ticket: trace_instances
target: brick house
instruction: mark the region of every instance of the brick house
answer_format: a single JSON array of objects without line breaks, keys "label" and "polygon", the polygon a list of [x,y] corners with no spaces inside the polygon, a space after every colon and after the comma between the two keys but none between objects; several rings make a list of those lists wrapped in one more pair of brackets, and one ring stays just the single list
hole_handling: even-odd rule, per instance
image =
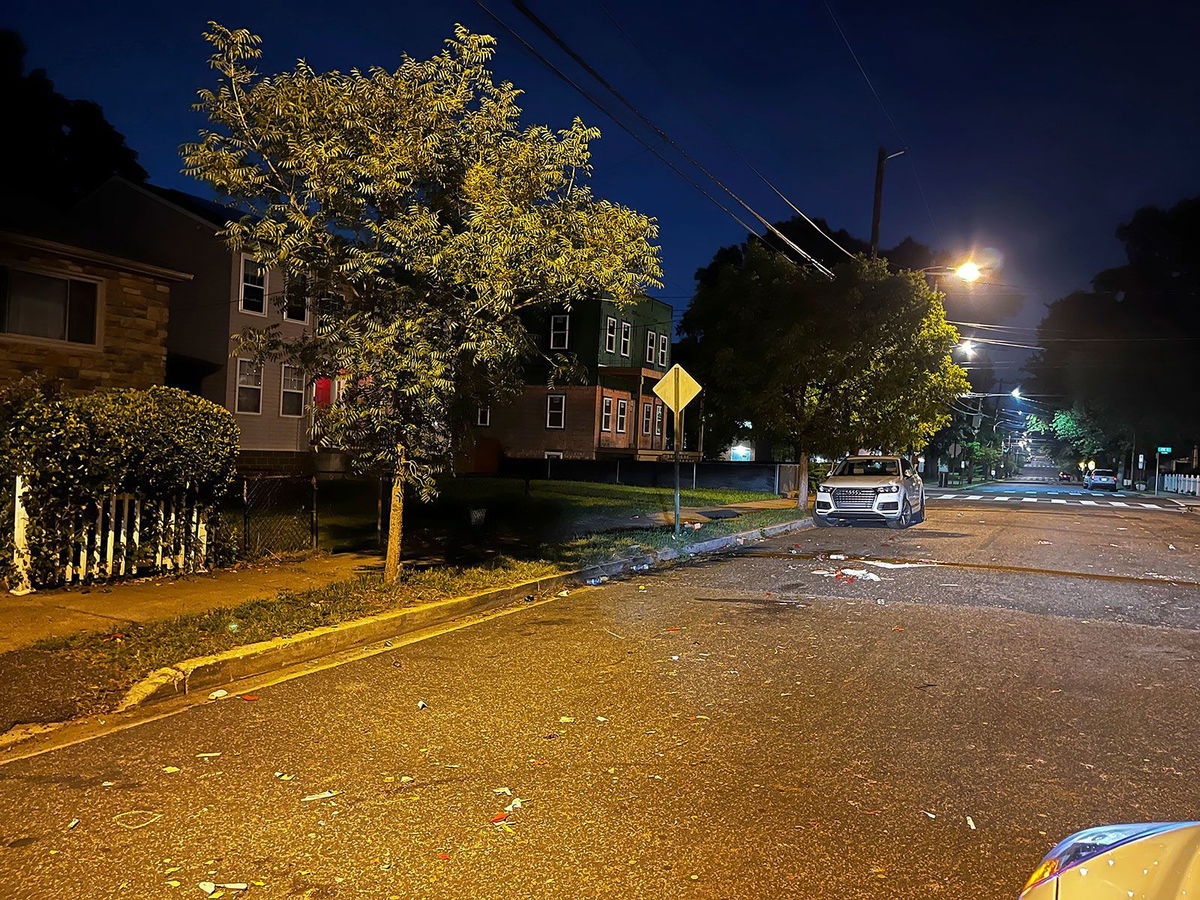
[{"label": "brick house", "polygon": [[241,468],[251,470],[307,472],[318,463],[309,439],[313,388],[301,369],[277,363],[258,364],[238,355],[235,337],[243,328],[275,326],[284,338],[300,336],[312,324],[314,314],[306,301],[280,303],[285,294],[282,273],[267,270],[252,257],[231,251],[215,232],[239,213],[216,203],[175,190],[132,183],[115,176],[72,208],[64,227],[92,245],[193,273],[195,278],[171,291],[165,378],[166,384],[187,389],[234,412],[241,432]]},{"label": "brick house", "polygon": [[527,371],[527,383],[519,397],[509,404],[480,408],[472,433],[471,451],[461,468],[478,472],[495,471],[500,457],[584,459],[625,458],[653,461],[672,452],[670,412],[652,391],[654,385],[671,366],[672,309],[668,303],[646,297],[634,306],[622,309],[610,300],[599,299],[575,304],[571,310],[555,310],[529,320],[543,354],[574,353],[586,372],[586,384],[547,388],[545,366],[531,365]]},{"label": "brick house", "polygon": [[164,383],[170,305],[173,292],[188,284],[193,276],[185,272],[70,244],[12,232],[0,232],[0,383],[34,373],[57,381],[68,391],[80,392],[100,388],[123,387],[143,388]]}]

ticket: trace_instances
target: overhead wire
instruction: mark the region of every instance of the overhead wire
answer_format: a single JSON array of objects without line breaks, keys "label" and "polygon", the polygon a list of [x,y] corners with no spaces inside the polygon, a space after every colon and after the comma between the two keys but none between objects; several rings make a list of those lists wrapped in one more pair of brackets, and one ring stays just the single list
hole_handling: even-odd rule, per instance
[{"label": "overhead wire", "polygon": [[[528,19],[565,53],[603,86],[662,140],[673,148],[776,237],[793,250],[822,274],[832,278],[834,274],[818,260],[790,239],[745,201],[637,107],[539,17],[521,0],[512,0],[513,6]],[[491,15],[507,30],[516,36],[514,32],[497,17],[479,0],[474,2]]]},{"label": "overhead wire", "polygon": [[[846,249],[799,208],[736,147],[723,136],[719,130],[713,126],[707,118],[700,114],[685,96],[683,101],[691,110],[693,114],[720,143],[733,154],[790,208],[839,251],[852,259],[856,257]],[[643,52],[638,44],[603,2],[598,4],[601,10],[626,41],[652,70],[658,75],[660,81],[670,89],[670,83],[647,54]]]}]

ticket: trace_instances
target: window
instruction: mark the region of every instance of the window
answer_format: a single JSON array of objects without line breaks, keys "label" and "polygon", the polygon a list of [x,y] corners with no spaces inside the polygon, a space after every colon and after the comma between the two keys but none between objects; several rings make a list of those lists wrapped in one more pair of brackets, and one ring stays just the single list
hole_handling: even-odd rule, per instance
[{"label": "window", "polygon": [[841,460],[830,474],[838,476],[869,476],[874,477],[899,476],[901,468],[901,461],[891,458],[851,458]]},{"label": "window", "polygon": [[612,430],[613,398],[606,396],[602,400],[602,413],[601,430],[607,432]]},{"label": "window", "polygon": [[282,314],[285,321],[308,323],[308,292],[306,283],[301,280],[289,281],[286,289]]},{"label": "window", "polygon": [[243,255],[242,260],[240,309],[244,312],[260,315],[266,315],[266,269],[255,259]]},{"label": "window", "polygon": [[631,344],[632,326],[630,322],[621,321],[620,355],[628,359],[631,355]]},{"label": "window", "polygon": [[660,436],[662,433],[663,419],[663,411],[664,407],[660,404],[655,404],[655,426],[654,430],[655,436]]},{"label": "window", "polygon": [[618,399],[617,404],[616,431],[622,434],[626,433],[627,429],[628,405],[628,401],[624,399]]},{"label": "window", "polygon": [[490,426],[490,406],[482,406],[478,408],[477,417],[477,426],[486,427]]},{"label": "window", "polygon": [[666,333],[659,335],[658,365],[665,368],[668,361],[668,351],[669,347],[668,336]]},{"label": "window", "polygon": [[652,404],[647,402],[642,405],[642,432],[645,436],[651,434],[653,414],[652,409]]},{"label": "window", "polygon": [[652,331],[648,331],[647,336],[647,340],[645,361],[653,366],[656,356],[656,333]]},{"label": "window", "polygon": [[563,451],[555,451],[549,450],[544,452],[544,458],[548,460],[551,459],[563,459]]},{"label": "window", "polygon": [[552,394],[547,396],[546,417],[546,427],[550,429],[563,429],[565,426],[565,395],[559,394]]},{"label": "window", "polygon": [[562,314],[550,316],[550,349],[554,350],[559,349],[567,349],[569,344],[569,315]]},{"label": "window", "polygon": [[333,318],[340,317],[345,314],[346,306],[346,298],[344,294],[336,293],[329,293],[320,298],[317,302],[317,314],[320,319]]},{"label": "window", "polygon": [[256,414],[261,414],[262,386],[263,367],[252,360],[244,359],[239,359],[237,363],[237,385],[236,408],[237,413]]},{"label": "window", "polygon": [[608,317],[606,326],[605,345],[606,352],[615,353],[617,346],[617,320],[612,317]]},{"label": "window", "polygon": [[83,344],[95,344],[97,337],[97,308],[98,286],[95,282],[0,267],[0,331],[17,335]]},{"label": "window", "polygon": [[304,415],[306,386],[304,372],[300,367],[288,365],[282,366],[280,415],[284,417],[300,417]]}]

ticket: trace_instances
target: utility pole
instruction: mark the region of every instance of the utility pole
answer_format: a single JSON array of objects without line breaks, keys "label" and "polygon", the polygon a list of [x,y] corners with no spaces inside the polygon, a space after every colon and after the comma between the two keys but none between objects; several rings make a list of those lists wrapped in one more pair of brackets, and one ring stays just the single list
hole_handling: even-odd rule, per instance
[{"label": "utility pole", "polygon": [[880,146],[878,151],[874,192],[874,198],[870,241],[871,257],[875,259],[878,255],[880,223],[885,166],[887,161],[905,153],[906,148],[889,155],[885,147]]}]

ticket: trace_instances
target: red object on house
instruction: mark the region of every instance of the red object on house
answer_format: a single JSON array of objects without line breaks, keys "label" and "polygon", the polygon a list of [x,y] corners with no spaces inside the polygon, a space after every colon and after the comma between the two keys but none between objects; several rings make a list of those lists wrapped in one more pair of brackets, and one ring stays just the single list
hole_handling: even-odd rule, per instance
[{"label": "red object on house", "polygon": [[327,376],[321,376],[315,379],[314,388],[314,402],[319,407],[327,407],[330,405],[332,396],[332,379]]}]

